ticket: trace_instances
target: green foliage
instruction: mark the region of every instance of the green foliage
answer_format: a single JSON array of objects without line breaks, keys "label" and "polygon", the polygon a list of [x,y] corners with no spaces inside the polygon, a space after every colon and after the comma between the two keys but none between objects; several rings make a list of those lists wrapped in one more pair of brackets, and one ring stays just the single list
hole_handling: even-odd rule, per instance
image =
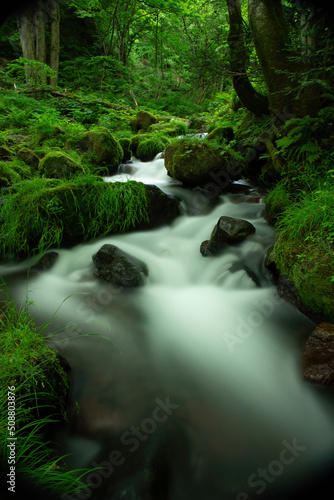
[{"label": "green foliage", "polygon": [[36,486],[45,488],[45,493],[72,494],[80,493],[84,487],[81,477],[89,470],[68,470],[64,457],[57,456],[55,444],[46,440],[45,434],[50,425],[60,422],[64,418],[66,401],[69,390],[67,376],[62,367],[57,353],[49,348],[41,334],[45,325],[37,328],[29,312],[29,307],[32,303],[27,298],[23,307],[17,307],[2,281],[1,291],[6,299],[0,321],[0,368],[1,376],[0,399],[0,456],[2,461],[8,461],[8,390],[15,395],[15,436],[19,445],[16,446],[16,472],[23,478]]},{"label": "green foliage", "polygon": [[136,150],[136,155],[140,160],[145,162],[153,160],[156,155],[164,150],[164,143],[157,137],[152,137],[141,141],[138,145],[137,152]]},{"label": "green foliage", "polygon": [[7,67],[7,71],[9,75],[14,75],[19,78],[20,82],[25,83],[25,78],[27,74],[29,75],[27,81],[27,86],[35,86],[45,84],[48,77],[53,78],[56,74],[48,65],[38,61],[34,60],[29,60],[23,57],[18,57],[20,58],[15,59],[8,63]]},{"label": "green foliage", "polygon": [[31,175],[31,171],[29,167],[25,163],[18,159],[14,159],[13,161],[9,162],[0,161],[0,187],[7,187],[21,180],[28,179]]},{"label": "green foliage", "polygon": [[1,249],[1,256],[5,258],[11,256],[24,257],[37,252],[42,252],[51,247],[67,246],[101,237],[116,232],[123,232],[130,229],[140,222],[147,221],[147,201],[144,185],[134,181],[111,183],[105,183],[101,178],[92,176],[80,176],[70,181],[64,181],[53,179],[36,179],[30,182],[23,181],[13,186],[5,199],[0,211],[1,229],[0,237]]},{"label": "green foliage", "polygon": [[266,210],[269,215],[271,221],[276,221],[284,212],[287,208],[291,206],[293,198],[290,192],[286,187],[286,181],[280,181],[269,193],[265,200]]}]

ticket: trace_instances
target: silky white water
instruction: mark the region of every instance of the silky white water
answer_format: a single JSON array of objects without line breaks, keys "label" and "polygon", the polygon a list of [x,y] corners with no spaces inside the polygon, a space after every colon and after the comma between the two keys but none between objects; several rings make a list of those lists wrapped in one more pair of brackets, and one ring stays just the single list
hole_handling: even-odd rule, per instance
[{"label": "silky white water", "polygon": [[[324,395],[302,379],[302,346],[307,334],[315,326],[289,304],[277,296],[276,288],[263,264],[266,252],[275,239],[274,231],[263,218],[263,203],[247,203],[248,194],[225,194],[210,211],[190,216],[192,204],[199,202],[195,191],[186,190],[166,175],[162,157],[146,164],[136,161],[124,172],[105,181],[133,179],[157,185],[167,193],[182,197],[184,213],[171,224],[157,229],[112,236],[67,250],[57,250],[60,258],[49,271],[31,272],[28,280],[23,278],[25,264],[14,266],[0,265],[0,273],[11,285],[16,298],[27,295],[40,308],[31,310],[41,320],[48,320],[61,305],[50,331],[60,329],[51,342],[68,360],[72,368],[74,394],[82,411],[59,437],[65,451],[72,453],[72,466],[90,466],[93,461],[103,460],[113,447],[121,450],[125,457],[129,451],[120,440],[122,433],[150,418],[157,397],[164,401],[168,398],[178,407],[171,416],[183,425],[191,448],[193,473],[196,479],[198,498],[205,498],[204,491],[211,490],[211,498],[237,498],[243,492],[253,498],[263,493],[286,492],[310,476],[315,476],[327,463],[334,449],[333,406]],[[111,243],[146,263],[150,272],[145,285],[135,290],[115,290],[94,275],[92,256],[105,243]],[[256,232],[241,244],[227,248],[219,257],[203,257],[199,250],[202,241],[209,238],[214,226],[222,215],[247,219],[256,227]],[[93,491],[100,498],[113,498],[105,484]],[[147,430],[141,446],[155,438]],[[264,478],[258,470],[269,468]]]}]

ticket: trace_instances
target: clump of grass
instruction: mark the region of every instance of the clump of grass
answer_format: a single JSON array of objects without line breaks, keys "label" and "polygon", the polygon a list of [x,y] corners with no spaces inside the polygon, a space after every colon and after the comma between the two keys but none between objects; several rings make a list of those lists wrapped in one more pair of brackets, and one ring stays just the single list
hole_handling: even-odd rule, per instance
[{"label": "clump of grass", "polygon": [[104,182],[102,178],[94,176],[75,177],[71,180],[41,179],[37,178],[32,181],[23,181],[10,188],[8,195],[5,199],[0,212],[1,229],[0,236],[0,255],[6,258],[13,256],[22,258],[38,252],[40,253],[51,247],[69,246],[101,237],[113,233],[123,232],[134,227],[139,223],[148,221],[147,209],[148,203],[144,184],[134,181],[108,183]]},{"label": "clump of grass", "polygon": [[325,188],[303,194],[299,201],[286,208],[277,225],[279,232],[279,238],[275,245],[275,263],[281,273],[293,282],[304,304],[314,313],[318,314],[323,320],[334,321],[334,307],[333,303],[334,289],[334,221],[332,215],[334,208],[334,190]]},{"label": "clump of grass", "polygon": [[265,200],[267,214],[269,215],[269,220],[273,222],[277,221],[277,220],[291,204],[292,201],[290,192],[286,189],[285,182],[281,181],[274,187],[268,195]]},{"label": "clump of grass", "polygon": [[60,422],[64,416],[66,395],[68,391],[67,376],[60,364],[57,353],[47,346],[41,334],[45,325],[37,329],[28,310],[29,302],[24,307],[18,308],[2,283],[2,290],[6,299],[2,306],[0,325],[0,371],[1,375],[0,394],[0,458],[7,463],[9,438],[8,419],[8,390],[13,402],[13,393],[15,398],[15,434],[17,445],[15,451],[15,468],[21,479],[29,482],[37,487],[43,487],[44,493],[77,494],[83,491],[85,486],[81,479],[89,470],[68,470],[64,456],[57,455],[55,443],[46,440],[46,432],[52,424]]}]

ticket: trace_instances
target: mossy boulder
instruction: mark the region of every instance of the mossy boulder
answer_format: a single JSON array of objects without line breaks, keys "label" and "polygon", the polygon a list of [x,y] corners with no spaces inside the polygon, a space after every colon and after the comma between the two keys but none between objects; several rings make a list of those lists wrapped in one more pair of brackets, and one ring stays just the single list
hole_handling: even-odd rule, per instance
[{"label": "mossy boulder", "polygon": [[232,181],[240,178],[242,173],[242,168],[241,163],[236,162],[229,151],[222,147],[218,147],[215,143],[205,140],[184,138],[172,142],[165,150],[165,167],[170,175],[184,184],[192,186],[201,185],[211,182],[217,182],[222,188],[226,188]]},{"label": "mossy boulder", "polygon": [[271,251],[266,260],[267,268],[272,271],[277,281],[278,294],[297,307],[301,312],[307,316],[313,321],[318,322],[325,321],[334,322],[334,282],[330,280],[334,273],[334,263],[332,257],[321,240],[317,244],[306,241],[302,244],[298,244],[292,239],[280,237]]},{"label": "mossy boulder", "polygon": [[138,132],[139,130],[143,130],[145,131],[153,124],[157,123],[157,118],[151,113],[147,111],[143,110],[137,112],[136,117],[130,120],[130,124],[132,129],[134,132]]},{"label": "mossy boulder", "polygon": [[151,137],[146,139],[139,142],[136,153],[137,158],[144,162],[152,161],[158,153],[161,153],[164,149],[164,143],[158,138]]},{"label": "mossy boulder", "polygon": [[68,179],[76,175],[83,174],[85,173],[83,167],[76,162],[72,157],[65,153],[61,151],[51,151],[44,157],[39,161],[39,170],[43,176],[48,178],[63,179]]},{"label": "mossy boulder", "polygon": [[135,135],[131,138],[130,147],[130,149],[133,155],[136,156],[137,156],[137,150],[139,145],[141,141],[145,141],[146,140],[150,137],[148,134],[144,133],[139,133]]},{"label": "mossy boulder", "polygon": [[40,159],[31,149],[24,147],[17,151],[17,157],[21,159],[23,161],[28,165],[37,168],[39,164]]},{"label": "mossy boulder", "polygon": [[91,163],[98,166],[106,167],[106,171],[101,171],[101,174],[106,173],[112,175],[116,173],[119,165],[123,157],[123,150],[119,142],[107,128],[102,127],[93,129],[85,133],[80,137],[76,139],[70,139],[67,144],[68,147],[74,147],[81,153],[86,155]]},{"label": "mossy boulder", "polygon": [[147,186],[140,182],[132,181],[106,183],[101,177],[91,176],[76,176],[69,180],[39,178],[14,184],[0,209],[0,255],[3,259],[16,258],[25,258],[34,254],[44,252],[51,248],[68,247],[112,234],[117,234],[136,229],[147,229],[171,222],[179,213],[179,201],[168,196],[155,186]]}]

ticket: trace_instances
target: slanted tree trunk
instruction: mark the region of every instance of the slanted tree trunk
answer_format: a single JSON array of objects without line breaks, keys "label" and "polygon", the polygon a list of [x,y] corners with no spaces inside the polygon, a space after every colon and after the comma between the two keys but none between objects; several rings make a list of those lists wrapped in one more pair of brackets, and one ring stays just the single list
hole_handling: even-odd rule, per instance
[{"label": "slanted tree trunk", "polygon": [[276,125],[280,125],[293,116],[302,117],[308,114],[314,115],[318,112],[319,100],[318,90],[316,86],[306,86],[302,90],[300,86],[301,82],[292,80],[291,75],[299,74],[302,81],[305,68],[296,60],[291,60],[292,53],[289,49],[289,35],[280,0],[249,0],[248,7],[249,24],[254,38],[255,47],[262,70],[268,93],[270,111]]},{"label": "slanted tree trunk", "polygon": [[59,53],[60,45],[60,17],[59,0],[52,0],[51,8],[50,12],[51,24],[50,28],[51,32],[50,62],[50,68],[55,72],[55,76],[50,79],[50,85],[56,87],[58,82]]},{"label": "slanted tree trunk", "polygon": [[269,114],[268,104],[268,98],[256,91],[249,80],[246,71],[246,63],[247,57],[244,44],[243,23],[240,0],[226,0],[229,14],[229,22],[230,28],[228,37],[228,41],[230,52],[230,69],[232,73],[233,85],[236,92],[243,105],[253,113],[258,116],[265,114]]}]

